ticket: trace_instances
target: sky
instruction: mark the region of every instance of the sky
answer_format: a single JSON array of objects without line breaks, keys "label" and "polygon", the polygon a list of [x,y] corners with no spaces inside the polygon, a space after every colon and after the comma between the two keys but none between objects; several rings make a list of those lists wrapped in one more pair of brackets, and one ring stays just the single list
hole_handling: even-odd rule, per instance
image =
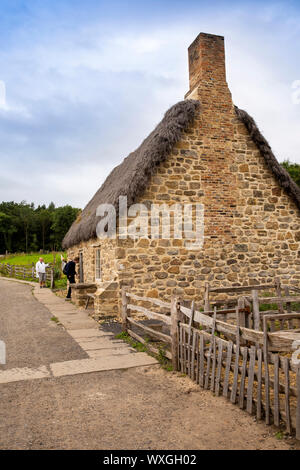
[{"label": "sky", "polygon": [[183,98],[188,89],[188,65],[187,48],[201,31],[225,36],[227,79],[234,103],[254,117],[262,132],[269,141],[278,160],[300,161],[300,1],[243,1],[159,0],[128,1],[104,0],[0,0],[0,200],[26,201],[41,204],[71,205],[83,208],[106,178],[110,171],[135,149],[161,119],[168,108]]}]

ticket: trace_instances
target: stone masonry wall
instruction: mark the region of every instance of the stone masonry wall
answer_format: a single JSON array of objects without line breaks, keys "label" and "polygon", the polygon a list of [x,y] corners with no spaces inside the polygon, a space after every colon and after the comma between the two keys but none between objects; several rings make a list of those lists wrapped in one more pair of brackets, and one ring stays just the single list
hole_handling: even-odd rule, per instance
[{"label": "stone masonry wall", "polygon": [[263,158],[249,136],[245,127],[237,118],[233,118],[233,137],[231,141],[223,140],[223,149],[219,139],[217,146],[212,144],[204,130],[203,121],[206,117],[200,114],[191,129],[176,147],[166,162],[158,168],[143,196],[137,202],[164,204],[203,202],[205,212],[205,235],[203,249],[195,251],[187,250],[184,246],[184,240],[147,240],[147,239],[119,241],[121,261],[124,268],[120,274],[121,282],[130,285],[132,291],[138,294],[169,299],[174,292],[187,299],[202,300],[204,287],[206,280],[215,286],[246,285],[274,281],[275,276],[281,277],[283,283],[299,285],[300,277],[300,228],[299,211],[291,199],[284,193],[268,168]]},{"label": "stone masonry wall", "polygon": [[[244,126],[237,118],[225,77],[224,42],[222,36],[200,35],[189,49],[190,81],[190,90],[186,97],[200,100],[200,107],[193,124],[173,150],[166,162],[160,164],[141,197],[136,201],[150,207],[151,203],[171,205],[175,204],[200,203],[204,205],[204,244],[201,249],[188,250],[183,239],[131,239],[101,242],[101,253],[103,280],[98,285],[96,310],[99,315],[120,311],[120,289],[122,285],[130,286],[133,293],[169,300],[173,292],[186,299],[202,301],[205,281],[215,286],[247,285],[272,282],[278,275],[284,284],[300,285],[300,228],[299,209],[280,187]],[[100,242],[94,240],[75,247],[76,254],[83,248],[85,279],[86,283],[94,281],[94,245]]]},{"label": "stone masonry wall", "polygon": [[[118,277],[118,266],[116,244],[116,240],[102,240],[94,239],[87,242],[83,242],[75,246],[68,250],[68,259],[78,256],[82,251],[83,257],[84,284],[88,284],[92,283],[96,284],[96,290],[88,288],[84,289],[73,289],[72,297],[76,304],[80,306],[84,305],[86,300],[86,293],[95,292],[96,296],[94,306],[96,316],[110,316],[118,313],[119,307],[119,292],[118,285],[116,281]],[[95,279],[95,253],[100,247],[101,279]],[[78,275],[76,281],[77,285],[80,279]],[[76,271],[79,272],[79,267]]]}]

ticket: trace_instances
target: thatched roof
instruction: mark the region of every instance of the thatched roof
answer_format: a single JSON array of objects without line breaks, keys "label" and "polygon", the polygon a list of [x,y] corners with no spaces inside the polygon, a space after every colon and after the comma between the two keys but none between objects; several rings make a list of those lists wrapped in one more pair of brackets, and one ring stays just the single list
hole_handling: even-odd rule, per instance
[{"label": "thatched roof", "polygon": [[295,183],[285,168],[280,165],[273,153],[271,148],[269,144],[266,139],[262,135],[253,118],[245,111],[235,107],[236,112],[238,117],[245,125],[253,141],[259,149],[261,154],[264,158],[268,167],[269,167],[272,172],[282,188],[284,189],[289,196],[291,196],[300,210],[300,190],[299,186]]},{"label": "thatched roof", "polygon": [[[71,227],[63,240],[63,247],[66,249],[79,243],[96,237],[96,227],[100,219],[96,214],[97,207],[101,204],[113,204],[117,209],[119,196],[127,196],[128,205],[133,204],[137,197],[143,194],[149,180],[157,165],[164,161],[171,152],[174,146],[180,139],[184,131],[186,131],[193,122],[196,110],[199,105],[199,101],[193,100],[186,100],[178,103],[168,110],[163,119],[154,130],[143,142],[139,148],[133,152],[118,166],[114,169]],[[280,186],[292,197],[300,210],[300,189],[287,172],[277,161],[268,143],[259,130],[255,122],[246,112],[235,107],[238,118],[243,122],[272,172],[279,182]]]},{"label": "thatched roof", "polygon": [[132,204],[138,196],[142,194],[145,189],[150,177],[158,165],[165,160],[172,150],[174,146],[180,139],[184,131],[186,131],[194,120],[195,112],[199,105],[199,101],[193,100],[186,100],[178,103],[169,109],[166,113],[163,119],[154,130],[143,142],[139,148],[130,154],[121,164],[114,168],[98,191],[84,209],[77,220],[73,224],[63,240],[63,247],[66,249],[82,241],[86,241],[96,237],[96,227],[100,218],[96,216],[97,207],[101,204],[112,204],[117,208],[118,200],[119,196],[127,196],[128,205]]}]

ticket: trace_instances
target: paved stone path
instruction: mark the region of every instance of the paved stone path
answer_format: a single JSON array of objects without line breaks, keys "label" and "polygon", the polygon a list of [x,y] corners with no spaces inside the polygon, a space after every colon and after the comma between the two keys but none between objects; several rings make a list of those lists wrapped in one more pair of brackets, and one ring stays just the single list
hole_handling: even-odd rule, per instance
[{"label": "paved stone path", "polygon": [[[0,314],[0,338],[7,343],[7,357],[15,356],[18,348],[15,347],[14,354],[11,353],[11,346],[13,342],[20,345],[22,352],[16,363],[22,365],[22,358],[29,356],[25,362],[26,367],[16,367],[0,366],[0,383],[5,383],[19,381],[80,374],[110,370],[152,365],[157,364],[156,360],[145,353],[138,353],[125,342],[115,339],[113,333],[101,330],[98,323],[89,317],[87,312],[57,296],[49,289],[40,289],[38,285],[34,283],[13,284],[8,280],[0,279],[0,290],[11,293],[3,298],[10,298],[14,294],[14,304],[9,306],[5,304],[0,307],[0,313],[2,310],[2,322]],[[32,344],[39,340],[38,357],[43,356],[43,350],[47,347],[47,356],[59,359],[52,362],[48,360],[44,363],[40,361],[36,367],[37,358],[33,361],[31,352]],[[67,361],[62,349],[59,357],[55,354],[60,344],[71,343],[73,355],[76,350],[75,357]],[[57,319],[64,328],[63,330],[57,324],[39,316],[47,314],[53,319]],[[21,346],[26,335],[30,335],[26,351]],[[54,342],[49,343],[49,336],[55,327]],[[27,294],[31,288],[38,304]],[[17,359],[13,358],[8,361],[13,363]],[[28,332],[28,328],[34,330]]]}]

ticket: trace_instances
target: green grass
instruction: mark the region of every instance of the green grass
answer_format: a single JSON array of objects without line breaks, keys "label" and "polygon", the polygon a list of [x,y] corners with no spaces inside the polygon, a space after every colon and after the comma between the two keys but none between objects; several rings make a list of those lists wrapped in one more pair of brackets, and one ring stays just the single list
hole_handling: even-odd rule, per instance
[{"label": "green grass", "polygon": [[[53,263],[53,253],[46,254],[42,254],[39,252],[28,254],[22,254],[0,258],[0,263],[13,265],[26,266],[32,266],[32,263],[36,264],[40,257],[44,258],[45,263]],[[60,252],[56,254],[55,278],[55,289],[67,289],[67,277],[60,272],[61,254],[63,254],[66,258],[66,253]],[[34,277],[35,278],[26,278],[27,281],[31,281],[38,282],[38,278]],[[10,276],[7,274],[1,273],[1,276],[8,277]],[[50,283],[48,280],[46,286],[50,288]],[[16,277],[16,279],[22,279],[22,275]]]},{"label": "green grass", "polygon": [[165,357],[165,352],[163,348],[159,346],[159,352],[158,354],[154,354],[148,350],[147,345],[150,341],[150,338],[147,337],[145,338],[146,344],[143,344],[137,341],[136,341],[132,338],[130,336],[127,332],[123,332],[121,333],[116,335],[115,338],[117,339],[121,339],[126,342],[132,347],[138,351],[139,352],[146,352],[150,355],[156,358],[164,370],[170,371],[174,370],[170,362],[166,356]]},{"label": "green grass", "polygon": [[54,323],[59,323],[59,319],[55,316],[54,315],[51,319],[51,321],[56,322]]},{"label": "green grass", "polygon": [[146,346],[143,344],[132,339],[128,333],[124,332],[120,333],[115,336],[117,339],[121,339],[128,343],[128,344],[139,352],[146,352],[147,350]]},{"label": "green grass", "polygon": [[55,288],[58,289],[66,289],[67,287],[67,278],[66,276],[62,274],[62,278],[60,279],[55,279]]},{"label": "green grass", "polygon": [[[0,263],[7,263],[13,265],[32,265],[32,263],[36,263],[39,259],[41,257],[44,259],[45,263],[52,263],[53,261],[53,255],[52,253],[48,254],[42,254],[38,252],[37,253],[29,254],[22,255],[24,254],[22,254],[14,256],[11,256],[0,258]],[[56,262],[60,262],[61,258],[61,254],[65,255],[65,253],[57,253],[56,256]]]}]

